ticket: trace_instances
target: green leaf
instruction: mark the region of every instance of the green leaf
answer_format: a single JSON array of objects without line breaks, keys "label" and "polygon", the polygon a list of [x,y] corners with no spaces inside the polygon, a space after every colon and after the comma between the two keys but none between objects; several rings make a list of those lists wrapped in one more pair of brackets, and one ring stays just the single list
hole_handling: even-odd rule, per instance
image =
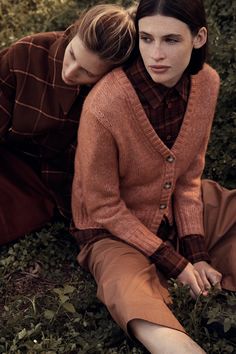
[{"label": "green leaf", "polygon": [[60,295],[59,297],[61,305],[62,304],[63,304],[69,300],[69,297],[65,295]]},{"label": "green leaf", "polygon": [[230,318],[225,318],[224,323],[224,331],[225,333],[229,331],[231,327],[231,322]]},{"label": "green leaf", "polygon": [[63,304],[63,308],[68,312],[71,313],[76,313],[76,311],[74,305],[71,303],[67,302]]},{"label": "green leaf", "polygon": [[55,312],[51,310],[45,310],[44,313],[44,317],[49,320],[53,319],[55,315]]},{"label": "green leaf", "polygon": [[20,340],[24,338],[26,336],[27,332],[25,328],[23,330],[18,333],[18,337]]},{"label": "green leaf", "polygon": [[216,322],[216,319],[214,318],[210,318],[209,320],[208,318],[207,324],[211,324]]},{"label": "green leaf", "polygon": [[55,293],[58,295],[59,295],[59,296],[64,294],[64,290],[60,288],[54,288],[53,291]]},{"label": "green leaf", "polygon": [[64,294],[69,294],[73,293],[76,289],[75,287],[69,285],[65,285],[64,288],[64,292],[63,290]]}]

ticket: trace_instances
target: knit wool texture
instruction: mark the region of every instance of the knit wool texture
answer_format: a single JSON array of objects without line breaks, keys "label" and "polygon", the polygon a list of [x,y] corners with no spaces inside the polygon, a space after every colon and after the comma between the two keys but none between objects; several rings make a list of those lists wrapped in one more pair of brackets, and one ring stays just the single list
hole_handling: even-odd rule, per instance
[{"label": "knit wool texture", "polygon": [[86,99],[81,117],[78,135],[78,144],[75,161],[75,173],[72,196],[72,209],[75,226],[79,229],[102,228],[109,230],[112,234],[137,248],[149,257],[162,245],[162,240],[155,234],[165,214],[171,224],[175,218],[179,237],[183,237],[192,234],[204,235],[203,224],[203,208],[201,196],[201,176],[204,168],[206,151],[211,129],[219,88],[219,77],[215,70],[205,63],[203,68],[197,75],[191,76],[191,85],[187,108],[179,134],[173,147],[169,149],[161,140],[152,127],[133,87],[122,69],[118,68],[112,71],[97,84]]}]

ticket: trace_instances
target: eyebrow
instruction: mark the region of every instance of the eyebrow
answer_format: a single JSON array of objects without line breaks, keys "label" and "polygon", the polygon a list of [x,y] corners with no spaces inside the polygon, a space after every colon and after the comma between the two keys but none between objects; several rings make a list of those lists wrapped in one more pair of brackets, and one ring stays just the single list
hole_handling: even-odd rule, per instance
[{"label": "eyebrow", "polygon": [[[166,34],[162,36],[163,38],[172,37],[178,38],[182,38],[182,35],[177,33],[168,33],[170,34]],[[140,31],[139,34],[142,35],[152,36],[152,35],[151,33],[143,32],[145,31]]]},{"label": "eyebrow", "polygon": [[178,38],[182,38],[182,35],[181,34],[171,33],[170,34],[164,35],[163,38],[171,37]]}]

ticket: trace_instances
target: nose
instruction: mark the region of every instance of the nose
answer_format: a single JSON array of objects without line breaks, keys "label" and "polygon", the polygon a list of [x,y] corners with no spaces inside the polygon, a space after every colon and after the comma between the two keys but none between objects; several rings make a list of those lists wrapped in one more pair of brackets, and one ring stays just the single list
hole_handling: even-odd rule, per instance
[{"label": "nose", "polygon": [[75,79],[78,75],[78,74],[80,67],[78,64],[72,64],[68,65],[65,69],[65,73],[64,73],[66,78],[69,79]]},{"label": "nose", "polygon": [[165,54],[162,47],[160,43],[156,43],[153,48],[151,55],[152,59],[154,59],[156,61],[160,60],[165,58]]}]

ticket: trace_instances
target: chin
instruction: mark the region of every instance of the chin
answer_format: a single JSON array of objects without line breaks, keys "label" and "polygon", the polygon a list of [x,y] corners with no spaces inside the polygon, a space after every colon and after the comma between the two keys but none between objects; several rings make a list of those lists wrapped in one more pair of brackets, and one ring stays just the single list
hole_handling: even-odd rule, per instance
[{"label": "chin", "polygon": [[158,75],[149,74],[153,82],[155,82],[155,83],[164,85],[165,84],[165,80],[163,80],[158,76],[160,75],[156,76]]},{"label": "chin", "polygon": [[177,81],[172,78],[163,78],[159,77],[162,75],[158,74],[158,76],[154,75],[150,75],[151,78],[155,83],[160,84],[167,87],[171,88],[172,87],[176,85],[174,84],[176,84],[178,80]]}]

